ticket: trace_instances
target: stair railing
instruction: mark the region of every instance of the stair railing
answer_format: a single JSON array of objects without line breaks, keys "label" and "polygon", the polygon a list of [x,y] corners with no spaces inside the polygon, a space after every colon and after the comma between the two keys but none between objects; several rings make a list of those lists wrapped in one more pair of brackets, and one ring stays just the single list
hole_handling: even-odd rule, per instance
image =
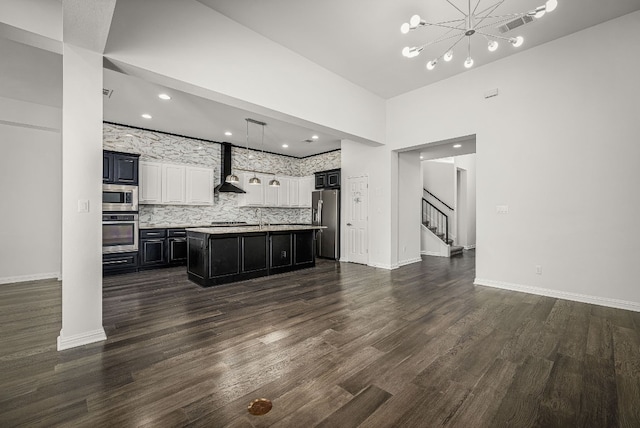
[{"label": "stair railing", "polygon": [[431,196],[442,204],[447,208],[452,211],[455,211],[454,208],[450,207],[450,206],[435,195],[425,188],[423,188],[424,192],[425,192]]},{"label": "stair railing", "polygon": [[430,228],[435,228],[436,235],[444,235],[444,242],[449,246],[449,237],[448,233],[449,227],[449,220],[447,215],[424,198],[422,198],[422,222],[425,227]]}]

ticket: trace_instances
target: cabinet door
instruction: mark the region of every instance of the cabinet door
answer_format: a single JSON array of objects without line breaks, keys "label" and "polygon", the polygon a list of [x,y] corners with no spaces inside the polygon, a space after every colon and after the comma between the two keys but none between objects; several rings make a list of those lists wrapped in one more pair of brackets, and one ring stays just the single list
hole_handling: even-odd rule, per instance
[{"label": "cabinet door", "polygon": [[301,179],[296,177],[297,178],[291,178],[289,182],[289,206],[296,207],[300,205],[300,200],[299,196],[300,188],[300,183]]},{"label": "cabinet door", "polygon": [[112,182],[113,180],[113,154],[109,153],[103,153],[103,182]]},{"label": "cabinet door", "polygon": [[278,193],[279,187],[273,187],[268,185],[269,181],[273,178],[273,176],[267,175],[259,175],[260,180],[261,178],[264,195],[264,206],[273,207],[278,206]]},{"label": "cabinet door", "polygon": [[292,264],[292,233],[275,234],[275,233],[270,236],[270,268],[275,268],[289,266]]},{"label": "cabinet door", "polygon": [[277,180],[280,182],[280,186],[277,189],[278,201],[277,205],[281,207],[286,207],[291,206],[290,190],[291,184],[294,179],[287,178],[281,177]]},{"label": "cabinet door", "polygon": [[212,205],[213,203],[214,174],[213,169],[209,168],[191,167],[186,167],[186,204],[203,205]]},{"label": "cabinet door", "polygon": [[309,177],[304,177],[300,180],[299,189],[299,206],[301,207],[310,208],[312,201],[312,193],[314,189],[314,176],[307,176]]},{"label": "cabinet door", "polygon": [[113,180],[116,183],[121,184],[138,185],[138,157],[115,154],[113,158],[113,169],[114,173]]},{"label": "cabinet door", "polygon": [[322,172],[318,173],[315,173],[315,189],[321,189],[325,187],[326,187],[326,173]]},{"label": "cabinet door", "polygon": [[176,264],[186,262],[187,258],[187,243],[186,238],[168,238],[168,262],[171,264]]},{"label": "cabinet door", "polygon": [[185,204],[185,167],[178,165],[162,164],[162,202],[169,204]]},{"label": "cabinet door", "polygon": [[161,239],[142,240],[141,245],[141,259],[140,263],[142,266],[155,265],[161,265],[166,264],[165,249],[165,238]]},{"label": "cabinet door", "polygon": [[327,173],[326,178],[327,176],[327,184],[326,182],[327,187],[340,187],[340,171],[338,170],[336,171],[332,171]]},{"label": "cabinet door", "polygon": [[139,204],[160,204],[162,201],[162,164],[158,163],[141,161],[139,165],[140,169],[139,198]]},{"label": "cabinet door", "polygon": [[249,184],[249,180],[253,177],[253,173],[246,173],[242,175],[242,188],[246,193],[241,196],[240,200],[240,204],[246,206],[263,206],[264,202],[263,183],[259,185],[253,185]]}]

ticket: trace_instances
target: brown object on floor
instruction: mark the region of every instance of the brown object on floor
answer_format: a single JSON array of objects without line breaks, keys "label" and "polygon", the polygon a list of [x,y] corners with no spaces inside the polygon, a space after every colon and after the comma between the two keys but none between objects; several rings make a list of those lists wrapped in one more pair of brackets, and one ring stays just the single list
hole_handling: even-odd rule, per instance
[{"label": "brown object on floor", "polygon": [[248,407],[248,412],[256,416],[263,415],[269,412],[272,408],[272,402],[265,398],[260,398],[251,402]]}]

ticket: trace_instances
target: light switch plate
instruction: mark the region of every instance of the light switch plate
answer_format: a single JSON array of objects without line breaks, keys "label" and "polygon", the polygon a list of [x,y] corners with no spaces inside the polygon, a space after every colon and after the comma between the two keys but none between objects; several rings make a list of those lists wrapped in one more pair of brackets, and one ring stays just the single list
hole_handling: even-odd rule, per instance
[{"label": "light switch plate", "polygon": [[78,202],[77,209],[78,213],[88,213],[89,211],[89,200],[80,199],[82,200],[78,200]]},{"label": "light switch plate", "polygon": [[497,205],[496,208],[496,212],[500,214],[505,214],[509,212],[509,208],[508,205]]}]

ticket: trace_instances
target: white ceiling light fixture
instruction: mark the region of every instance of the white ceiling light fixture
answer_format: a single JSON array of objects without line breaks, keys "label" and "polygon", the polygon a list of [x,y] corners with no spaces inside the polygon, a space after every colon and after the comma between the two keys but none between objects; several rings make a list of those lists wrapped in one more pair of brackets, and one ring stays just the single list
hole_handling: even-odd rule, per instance
[{"label": "white ceiling light fixture", "polygon": [[319,139],[319,136],[318,135],[314,135],[311,137],[314,141],[315,140]]},{"label": "white ceiling light fixture", "polygon": [[170,100],[171,98],[168,94],[162,93],[158,95],[159,98],[163,100]]},{"label": "white ceiling light fixture", "polygon": [[153,117],[149,114],[145,113],[146,114],[143,114],[140,116],[146,119],[150,119]]},{"label": "white ceiling light fixture", "polygon": [[284,148],[288,148],[290,146],[287,144],[282,144],[283,149]]},{"label": "white ceiling light fixture", "polygon": [[454,48],[467,37],[467,54],[463,65],[469,69],[475,64],[471,52],[471,38],[477,34],[483,36],[488,43],[487,48],[490,52],[495,52],[499,48],[498,40],[508,41],[513,47],[519,47],[525,42],[522,36],[510,38],[490,33],[491,29],[509,21],[526,16],[541,18],[547,13],[554,11],[558,4],[558,0],[549,0],[544,4],[530,11],[500,15],[493,13],[507,0],[497,0],[490,5],[481,9],[479,7],[482,0],[467,0],[466,11],[454,4],[452,0],[445,0],[460,13],[461,17],[457,19],[431,23],[425,21],[418,15],[413,15],[408,23],[401,24],[401,33],[406,34],[421,27],[434,27],[443,29],[444,33],[437,38],[420,46],[406,47],[402,50],[403,57],[412,58],[417,56],[427,47],[448,40],[455,41],[441,54],[427,63],[427,70],[434,70],[440,58],[447,62],[452,61]]},{"label": "white ceiling light fixture", "polygon": [[227,136],[232,136],[233,134],[229,131],[227,131],[223,134]]},{"label": "white ceiling light fixture", "polygon": [[460,144],[456,144],[452,146],[455,148],[460,148],[463,146]]}]

